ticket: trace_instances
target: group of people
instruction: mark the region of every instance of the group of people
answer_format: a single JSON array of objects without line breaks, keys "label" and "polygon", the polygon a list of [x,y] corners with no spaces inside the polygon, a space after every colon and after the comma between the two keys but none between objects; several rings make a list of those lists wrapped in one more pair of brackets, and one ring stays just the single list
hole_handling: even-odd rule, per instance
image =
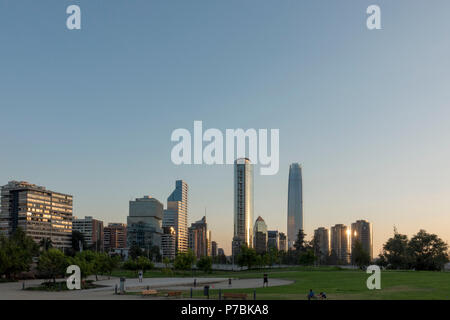
[{"label": "group of people", "polygon": [[317,297],[314,293],[312,289],[310,289],[309,293],[307,297],[308,297],[308,300],[314,299],[318,299],[323,300],[327,299],[326,293],[324,292],[320,292],[320,293]]}]

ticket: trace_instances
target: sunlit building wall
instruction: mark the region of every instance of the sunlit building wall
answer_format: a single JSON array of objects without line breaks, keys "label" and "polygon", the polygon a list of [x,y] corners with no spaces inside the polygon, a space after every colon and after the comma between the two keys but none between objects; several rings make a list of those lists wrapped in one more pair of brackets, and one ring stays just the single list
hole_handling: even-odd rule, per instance
[{"label": "sunlit building wall", "polygon": [[351,230],[345,225],[341,224],[337,224],[331,228],[331,255],[336,257],[338,263],[345,264],[350,264],[350,256],[351,252],[350,245],[350,234]]},{"label": "sunlit building wall", "polygon": [[164,217],[163,226],[170,226],[174,227],[176,234],[176,252],[186,252],[188,248],[188,187],[187,183],[182,180],[176,180],[176,188],[168,198],[167,201],[167,210],[164,211]]},{"label": "sunlit building wall", "polygon": [[351,248],[355,247],[354,246],[356,241],[358,241],[361,243],[362,247],[369,255],[372,260],[373,258],[373,232],[372,225],[369,221],[365,220],[359,220],[354,223],[352,223],[351,228]]},{"label": "sunlit building wall", "polygon": [[24,182],[12,181],[1,188],[0,233],[8,237],[19,227],[38,244],[43,239],[50,239],[52,243],[53,247],[63,249],[71,248],[72,226],[73,196],[48,190],[44,187]]}]

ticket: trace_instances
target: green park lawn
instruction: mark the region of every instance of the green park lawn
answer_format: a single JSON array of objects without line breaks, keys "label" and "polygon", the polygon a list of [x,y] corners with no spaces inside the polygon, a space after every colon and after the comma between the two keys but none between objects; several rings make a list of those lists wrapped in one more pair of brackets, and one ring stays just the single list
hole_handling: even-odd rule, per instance
[{"label": "green park lawn", "polygon": [[[392,300],[399,299],[433,299],[446,300],[450,299],[450,272],[404,271],[381,271],[381,290],[367,290],[366,281],[369,275],[359,270],[341,270],[337,268],[323,267],[306,267],[304,268],[292,268],[280,270],[258,270],[235,272],[215,272],[208,274],[197,272],[195,277],[229,277],[242,279],[247,278],[261,278],[261,285],[263,273],[267,273],[269,277],[269,283],[271,278],[285,279],[295,281],[291,285],[263,288],[256,288],[256,296],[258,300],[263,299],[304,300],[310,288],[317,294],[322,291],[326,292],[329,300],[348,300],[361,299],[365,300],[388,299]],[[236,292],[249,294],[249,298],[253,297],[254,289],[230,289],[221,292]],[[145,277],[168,277],[158,270],[146,272]],[[112,274],[118,276],[128,276],[135,277],[135,273],[127,274],[117,271]],[[218,298],[218,290],[212,289],[210,293],[210,298]],[[194,297],[203,297],[203,290],[195,290]],[[175,274],[172,276],[192,276],[191,272]],[[191,293],[185,291],[184,296],[188,297]]]}]

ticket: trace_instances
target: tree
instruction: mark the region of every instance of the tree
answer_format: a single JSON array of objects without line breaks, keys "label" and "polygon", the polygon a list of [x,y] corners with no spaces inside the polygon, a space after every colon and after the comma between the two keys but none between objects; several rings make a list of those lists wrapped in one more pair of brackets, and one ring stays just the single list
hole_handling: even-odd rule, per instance
[{"label": "tree", "polygon": [[53,248],[53,244],[51,239],[49,238],[42,238],[39,244],[39,246],[44,250],[42,251],[47,251],[51,248]]},{"label": "tree", "polygon": [[298,263],[301,265],[313,265],[316,259],[314,253],[312,249],[306,249],[306,251],[300,253],[299,256]]},{"label": "tree", "polygon": [[166,269],[167,269],[169,268],[170,260],[168,257],[164,257],[163,259],[163,263],[164,263]]},{"label": "tree", "polygon": [[197,262],[197,268],[205,272],[206,273],[210,273],[212,270],[212,258],[208,256],[202,256]]},{"label": "tree", "polygon": [[136,260],[138,257],[144,255],[144,253],[143,251],[138,245],[134,244],[130,247],[129,252],[129,256],[130,256],[132,260]]},{"label": "tree", "polygon": [[280,256],[280,252],[275,247],[271,247],[273,248],[270,248],[267,254],[267,258],[266,263],[271,266],[272,266],[277,263],[279,263]]},{"label": "tree", "polygon": [[[111,274],[112,271],[118,266],[120,258],[121,257],[117,256],[112,257],[105,253],[97,253],[94,262],[95,265],[94,270],[99,274]],[[96,279],[98,278],[96,274]]]},{"label": "tree", "polygon": [[370,263],[370,254],[363,249],[362,243],[358,240],[357,239],[352,249],[352,262],[360,268],[363,269],[369,265]]},{"label": "tree", "polygon": [[46,251],[45,251],[40,255],[38,265],[38,270],[40,274],[49,279],[53,279],[53,283],[57,282],[56,281],[56,276],[65,276],[66,269],[69,264],[67,258],[61,250],[50,248]]},{"label": "tree", "polygon": [[[86,249],[87,247],[85,239],[83,234],[80,232],[76,230],[73,230],[72,233],[72,248],[73,254],[77,254],[76,253],[81,251],[82,248]],[[81,247],[80,245],[81,243]]]},{"label": "tree", "polygon": [[297,253],[304,252],[306,252],[309,247],[309,246],[305,240],[306,235],[302,229],[300,229],[297,235],[297,238],[294,244],[294,247]]},{"label": "tree", "polygon": [[162,256],[161,255],[159,246],[152,246],[149,251],[148,257],[149,256],[151,260],[158,262],[160,262],[162,260]]},{"label": "tree", "polygon": [[144,272],[153,268],[154,266],[153,264],[147,257],[143,256],[139,256],[136,260],[136,264],[137,270],[141,270]]},{"label": "tree", "polygon": [[241,250],[237,257],[237,262],[240,267],[247,266],[249,270],[250,269],[258,263],[258,256],[254,248],[248,248],[247,245],[242,245]]},{"label": "tree", "polygon": [[387,268],[392,269],[409,269],[411,265],[411,261],[410,256],[408,250],[408,237],[405,235],[399,234],[395,228],[394,230],[394,236],[388,239],[386,243],[383,246],[383,251],[380,257],[382,262],[383,261]]},{"label": "tree", "polygon": [[186,251],[188,252],[181,252],[176,255],[174,262],[174,268],[178,270],[184,270],[186,271],[191,269],[193,264],[194,264],[196,259],[194,253],[190,250]]},{"label": "tree", "polygon": [[15,274],[29,270],[33,257],[38,255],[39,247],[32,238],[26,235],[21,228],[17,228],[13,233],[9,239],[5,237],[0,237],[0,274],[4,274],[9,279],[14,278]]},{"label": "tree", "polygon": [[445,242],[436,235],[427,233],[425,230],[420,230],[416,235],[412,237],[408,244],[408,253],[411,255],[412,265],[416,270],[442,270],[445,264],[450,260],[447,252],[448,246]]},{"label": "tree", "polygon": [[99,265],[97,262],[97,254],[89,250],[84,250],[84,251],[77,253],[74,258],[69,259],[70,264],[76,265],[80,267],[81,274],[82,278],[86,278],[90,275],[95,274],[97,277],[99,270],[100,272]]}]

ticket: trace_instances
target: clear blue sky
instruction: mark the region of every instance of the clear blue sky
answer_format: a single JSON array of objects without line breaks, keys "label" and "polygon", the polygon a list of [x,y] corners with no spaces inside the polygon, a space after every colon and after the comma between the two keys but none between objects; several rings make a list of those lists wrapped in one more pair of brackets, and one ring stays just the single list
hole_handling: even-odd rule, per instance
[{"label": "clear blue sky", "polygon": [[[175,166],[170,162],[171,132],[178,127],[192,129],[194,120],[202,120],[206,128],[280,128],[280,172],[274,176],[255,176],[255,220],[260,214],[271,229],[286,230],[288,165],[293,161],[303,164],[305,228],[309,237],[316,227],[352,222],[363,217],[374,223],[376,255],[396,224],[399,231],[410,235],[423,228],[450,241],[450,148],[450,107],[450,25],[448,1],[338,1],[188,0],[70,1],[0,0],[0,185],[12,180],[24,180],[74,195],[75,216],[93,215],[107,222],[126,222],[129,199],[149,194],[165,203],[178,178],[186,180],[190,188],[189,222],[202,218],[206,206],[208,221],[218,245],[229,251],[233,229],[233,172],[231,166]],[[76,3],[82,8],[82,31],[70,31],[65,28],[66,7]],[[381,6],[383,30],[368,31],[365,23],[367,6],[375,3]]]}]

